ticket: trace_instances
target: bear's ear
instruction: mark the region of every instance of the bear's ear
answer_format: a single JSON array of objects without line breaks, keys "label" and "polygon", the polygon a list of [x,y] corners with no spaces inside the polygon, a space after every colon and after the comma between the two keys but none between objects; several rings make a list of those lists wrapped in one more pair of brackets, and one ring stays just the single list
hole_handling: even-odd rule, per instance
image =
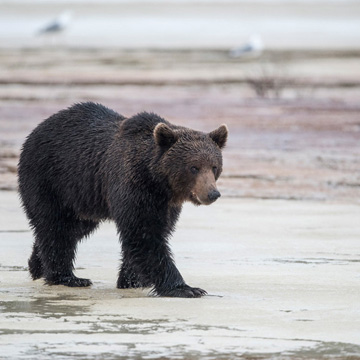
[{"label": "bear's ear", "polygon": [[155,141],[159,146],[166,147],[170,147],[177,141],[178,137],[172,129],[164,123],[159,123],[155,126],[154,131],[154,135]]},{"label": "bear's ear", "polygon": [[209,133],[209,136],[219,147],[221,150],[225,145],[227,140],[228,134],[228,129],[226,125],[224,124],[217,129]]}]

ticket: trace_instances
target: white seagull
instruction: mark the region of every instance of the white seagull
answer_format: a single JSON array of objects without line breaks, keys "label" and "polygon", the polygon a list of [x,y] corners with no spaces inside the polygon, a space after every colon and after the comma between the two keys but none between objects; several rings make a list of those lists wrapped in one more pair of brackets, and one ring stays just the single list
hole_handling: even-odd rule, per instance
[{"label": "white seagull", "polygon": [[51,34],[58,33],[64,30],[68,25],[72,17],[72,13],[69,11],[65,11],[62,13],[38,31],[38,34]]},{"label": "white seagull", "polygon": [[258,57],[261,55],[264,48],[263,42],[260,36],[256,34],[253,34],[249,39],[247,43],[240,47],[235,48],[231,49],[229,53],[230,57],[235,58],[253,58]]}]

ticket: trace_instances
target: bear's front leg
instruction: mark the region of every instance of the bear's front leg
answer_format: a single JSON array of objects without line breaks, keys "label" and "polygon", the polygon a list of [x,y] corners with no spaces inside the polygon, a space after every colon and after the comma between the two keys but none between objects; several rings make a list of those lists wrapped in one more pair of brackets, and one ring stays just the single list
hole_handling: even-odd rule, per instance
[{"label": "bear's front leg", "polygon": [[199,288],[194,288],[187,285],[175,265],[166,237],[170,232],[166,226],[166,222],[161,222],[161,216],[158,217],[159,221],[155,222],[145,218],[144,213],[138,214],[125,224],[120,220],[117,224],[121,234],[122,246],[122,258],[123,264],[120,271],[117,286],[119,288],[146,287],[153,286],[152,295],[171,297],[195,298],[206,295],[206,291]]},{"label": "bear's front leg", "polygon": [[[120,273],[117,286],[119,288],[128,288],[147,287],[154,286],[151,295],[167,297],[198,298],[207,294],[205,290],[198,288],[194,288],[187,285],[175,265],[169,249],[164,250],[158,247],[156,251],[158,255],[153,258],[142,258],[141,255],[132,258],[132,262],[131,267],[134,271],[129,272],[124,269]],[[153,252],[147,247],[146,253],[150,254]]]},{"label": "bear's front leg", "polygon": [[117,282],[117,288],[122,289],[135,288],[146,287],[141,285],[138,278],[135,273],[131,270],[126,268],[123,264],[120,270],[119,275]]},{"label": "bear's front leg", "polygon": [[[175,265],[169,245],[167,240],[174,228],[182,207],[169,205],[170,197],[159,185],[152,185],[152,191],[148,191],[149,184],[137,183],[136,186],[132,184],[123,185],[121,189],[112,188],[109,197],[113,199],[112,203],[117,205],[111,207],[111,216],[115,220],[121,240],[122,250],[122,263],[117,284],[118,288],[145,287],[153,287],[151,294],[159,296],[192,298],[204,296],[207,292],[198,288],[193,288],[187,285]],[[121,193],[121,198],[117,197]]]},{"label": "bear's front leg", "polygon": [[150,282],[146,283],[148,282],[141,281],[139,277],[135,272],[125,260],[127,256],[123,256],[124,261],[123,262],[120,269],[117,284],[117,288],[121,289],[138,288],[145,288],[153,286],[154,285]]},{"label": "bear's front leg", "polygon": [[[169,279],[165,284],[160,277],[156,285],[156,279],[154,282],[149,279],[152,277],[141,275],[143,271],[139,271],[140,275],[136,274],[127,263],[123,262],[119,273],[119,277],[117,283],[117,288],[123,289],[134,288],[146,288],[155,285],[153,291],[152,289],[151,294],[156,296],[173,297],[195,298],[203,296],[207,294],[205,290],[198,288],[192,288],[185,283],[179,272],[173,263],[167,265],[164,278]],[[171,275],[166,275],[166,272]]]},{"label": "bear's front leg", "polygon": [[121,288],[155,286],[150,294],[159,296],[170,297],[197,298],[208,294],[205,290],[198,288],[194,288],[187,285],[176,267],[172,258],[171,252],[165,240],[160,241],[149,236],[148,240],[144,240],[133,243],[123,242],[123,258],[132,270],[130,277],[128,272],[121,272],[118,281],[118,287]]}]

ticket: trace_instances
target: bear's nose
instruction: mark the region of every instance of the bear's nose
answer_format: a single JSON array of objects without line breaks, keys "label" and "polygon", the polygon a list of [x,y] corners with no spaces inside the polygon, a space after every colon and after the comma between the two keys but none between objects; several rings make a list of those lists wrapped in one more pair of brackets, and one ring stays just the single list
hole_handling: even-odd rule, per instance
[{"label": "bear's nose", "polygon": [[218,199],[221,195],[219,191],[217,190],[212,190],[208,193],[208,197],[210,201],[214,201]]}]

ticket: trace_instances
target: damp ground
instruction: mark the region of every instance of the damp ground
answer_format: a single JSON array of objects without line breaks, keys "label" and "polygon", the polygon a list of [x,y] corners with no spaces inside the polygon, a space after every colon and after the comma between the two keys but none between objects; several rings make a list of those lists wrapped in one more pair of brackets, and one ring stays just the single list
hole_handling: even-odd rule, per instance
[{"label": "damp ground", "polygon": [[0,193],[0,334],[1,358],[10,359],[199,359],[360,359],[360,309],[358,304],[360,281],[359,205],[334,202],[296,201],[222,198],[210,207],[185,206],[177,229],[171,241],[177,265],[188,283],[206,289],[209,295],[200,299],[157,298],[149,295],[149,289],[135,290],[118,290],[115,286],[120,257],[120,247],[114,225],[108,221],[90,238],[79,245],[76,272],[78,276],[91,278],[94,286],[84,289],[44,285],[42,280],[32,281],[27,271],[27,259],[31,251],[32,235],[19,205],[16,192],[6,191]]}]

